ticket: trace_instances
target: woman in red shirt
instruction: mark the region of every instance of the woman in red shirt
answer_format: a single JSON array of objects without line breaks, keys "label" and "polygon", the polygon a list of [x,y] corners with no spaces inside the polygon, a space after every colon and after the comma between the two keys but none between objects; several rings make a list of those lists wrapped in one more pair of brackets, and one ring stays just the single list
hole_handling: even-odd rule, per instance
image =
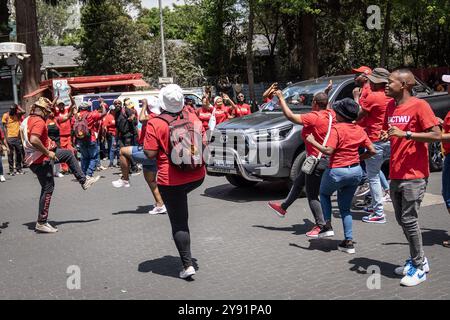
[{"label": "woman in red shirt", "polygon": [[[351,205],[354,194],[362,178],[363,173],[359,163],[363,160],[377,154],[372,143],[363,129],[354,123],[358,116],[359,106],[354,100],[347,98],[334,104],[333,108],[336,113],[336,123],[332,129],[329,139],[325,147],[321,144],[317,142],[311,133],[306,140],[310,143],[322,153],[330,156],[329,168],[323,173],[320,190],[320,199],[324,217],[327,223],[320,231],[318,237],[320,238],[329,236],[334,233],[331,226],[332,207],[331,202],[331,195],[336,191],[338,191],[337,201],[344,228],[345,240],[337,246],[339,250],[347,253],[354,254],[355,250],[353,243]],[[358,151],[360,147],[365,147],[368,151],[359,156]]]},{"label": "woman in red shirt", "polygon": [[224,100],[222,97],[216,97],[214,100],[214,112],[216,120],[216,125],[220,125],[219,124],[228,120],[230,116],[230,109],[224,105]]},{"label": "woman in red shirt", "polygon": [[209,101],[208,97],[204,96],[202,99],[202,107],[196,110],[196,112],[195,112],[197,116],[202,122],[203,127],[206,132],[209,128],[209,123],[212,113],[213,109],[209,102]]},{"label": "woman in red shirt", "polygon": [[[180,273],[180,277],[184,279],[190,277],[196,273],[192,261],[190,246],[190,233],[188,223],[188,194],[202,184],[205,176],[205,170],[204,166],[188,171],[181,171],[171,160],[175,161],[180,159],[174,159],[169,145],[170,133],[169,124],[161,117],[166,114],[176,119],[188,119],[194,126],[194,130],[202,130],[203,127],[195,114],[183,111],[184,101],[183,91],[178,85],[172,84],[161,89],[159,96],[162,111],[162,115],[148,121],[144,143],[144,149],[146,156],[150,159],[157,159],[158,174],[157,179],[158,187],[166,207],[172,227],[172,234],[183,264],[183,269]],[[191,149],[195,151],[195,144]]]}]

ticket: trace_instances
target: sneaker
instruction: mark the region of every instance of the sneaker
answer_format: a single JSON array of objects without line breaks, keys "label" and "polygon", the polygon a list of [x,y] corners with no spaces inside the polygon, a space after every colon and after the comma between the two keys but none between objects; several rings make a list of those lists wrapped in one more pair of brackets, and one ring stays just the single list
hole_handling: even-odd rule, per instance
[{"label": "sneaker", "polygon": [[363,211],[369,214],[373,214],[374,212],[373,208],[371,207],[365,207],[364,206]]},{"label": "sneaker", "polygon": [[107,168],[103,166],[99,166],[99,170],[102,171],[107,170]]},{"label": "sneaker", "polygon": [[195,267],[191,266],[186,269],[184,269],[179,273],[180,278],[185,279],[192,276],[196,273],[194,268]]},{"label": "sneaker", "polygon": [[19,175],[23,175],[26,173],[21,170],[17,170],[17,174]]},{"label": "sneaker", "polygon": [[338,250],[344,252],[351,254],[355,254],[356,252],[354,247],[353,242],[352,240],[343,240],[338,246]]},{"label": "sneaker", "polygon": [[159,207],[155,205],[153,209],[148,212],[151,215],[163,214],[167,213],[167,211],[165,205],[164,205],[161,207]]},{"label": "sneaker", "polygon": [[16,175],[15,172],[14,172],[7,173],[11,176],[15,176]]},{"label": "sneaker", "polygon": [[310,230],[312,231],[307,232],[306,235],[307,237],[314,238],[318,238],[318,235],[322,228],[321,226],[317,225],[316,225]]},{"label": "sneaker", "polygon": [[426,272],[415,267],[411,265],[411,266],[405,276],[401,279],[400,284],[404,286],[410,287],[415,286],[425,281],[426,279]]},{"label": "sneaker", "polygon": [[281,204],[273,202],[269,202],[268,204],[270,208],[272,208],[279,217],[284,218],[287,212],[281,207]]},{"label": "sneaker", "polygon": [[55,233],[59,230],[58,229],[53,227],[48,223],[41,223],[37,222],[35,227],[35,231],[37,231],[43,233]]},{"label": "sneaker", "polygon": [[141,174],[142,174],[142,170],[138,169],[139,170],[133,171],[131,172],[131,176],[137,176]]},{"label": "sneaker", "polygon": [[6,180],[4,176],[2,175],[0,175],[0,182],[5,182]]},{"label": "sneaker", "polygon": [[59,171],[56,175],[55,173],[55,177],[62,178],[65,176],[60,172]]},{"label": "sneaker", "polygon": [[382,215],[378,215],[371,213],[373,214],[367,215],[369,216],[364,216],[362,219],[363,222],[370,223],[383,224],[387,222],[384,214]]},{"label": "sneaker", "polygon": [[100,176],[97,176],[93,177],[87,176],[86,179],[85,183],[82,186],[83,189],[86,190],[94,184],[100,179]]},{"label": "sneaker", "polygon": [[[406,261],[404,266],[398,267],[394,270],[394,273],[397,275],[403,276],[407,274],[411,268],[412,267],[414,267],[411,259],[406,260]],[[425,257],[422,265],[423,269],[423,271],[427,273],[430,272],[430,269],[428,261],[426,257]]]},{"label": "sneaker", "polygon": [[123,180],[121,178],[117,180],[112,182],[113,187],[117,188],[121,188],[123,187],[127,188],[131,186],[130,185],[129,181]]},{"label": "sneaker", "polygon": [[360,197],[365,195],[369,193],[370,192],[370,188],[368,183],[362,184],[364,185],[359,186],[355,193],[355,194],[356,197]]},{"label": "sneaker", "polygon": [[332,237],[334,236],[334,232],[332,226],[331,228],[331,224],[328,223],[328,224],[322,227],[318,234],[318,238]]},{"label": "sneaker", "polygon": [[392,200],[390,196],[389,192],[386,192],[383,198],[383,202],[392,202]]}]

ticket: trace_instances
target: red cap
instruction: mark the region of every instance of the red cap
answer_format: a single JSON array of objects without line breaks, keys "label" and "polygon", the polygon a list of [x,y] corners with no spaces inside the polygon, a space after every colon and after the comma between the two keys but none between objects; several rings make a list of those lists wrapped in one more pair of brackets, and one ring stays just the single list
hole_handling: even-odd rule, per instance
[{"label": "red cap", "polygon": [[365,73],[363,74],[368,75],[372,74],[372,69],[370,67],[364,66],[362,66],[357,69],[352,69],[353,73],[357,74],[358,73]]}]

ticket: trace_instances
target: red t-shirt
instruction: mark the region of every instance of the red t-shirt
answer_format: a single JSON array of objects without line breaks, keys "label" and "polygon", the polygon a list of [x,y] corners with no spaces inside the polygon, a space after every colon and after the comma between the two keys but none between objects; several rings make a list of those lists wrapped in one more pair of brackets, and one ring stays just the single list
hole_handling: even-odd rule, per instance
[{"label": "red t-shirt", "polygon": [[228,120],[228,117],[230,113],[230,108],[225,106],[220,107],[222,108],[218,108],[216,107],[215,113],[216,121],[216,125],[217,125]]},{"label": "red t-shirt", "polygon": [[[41,117],[37,116],[30,116],[28,120],[27,126],[28,140],[31,138],[31,134],[37,136],[45,147],[49,150],[51,141],[48,136],[48,130],[46,122]],[[45,155],[43,155],[33,162],[33,164],[41,164],[45,161],[50,159]]]},{"label": "red t-shirt", "polygon": [[116,135],[116,130],[115,117],[113,114],[109,113],[104,117],[102,124],[102,125],[106,130],[106,131],[114,136]]},{"label": "red t-shirt", "polygon": [[327,134],[329,126],[329,115],[331,112],[332,118],[332,124],[336,124],[336,113],[332,110],[321,110],[319,111],[314,111],[306,114],[302,114],[301,117],[303,123],[303,127],[301,135],[305,143],[307,155],[312,155],[317,157],[320,152],[316,148],[306,141],[306,137],[312,133],[316,141],[322,144]]},{"label": "red t-shirt", "polygon": [[67,115],[68,114],[68,110],[66,108],[65,111],[61,113],[62,112],[58,113],[57,117],[55,118],[57,122],[60,129],[60,136],[70,136],[71,134],[72,128],[70,119],[64,122],[62,122],[63,117]]},{"label": "red t-shirt", "polygon": [[[429,176],[428,144],[411,140],[404,138],[391,137],[390,178],[396,180],[408,180],[425,178]],[[401,131],[423,132],[437,125],[438,121],[429,105],[426,101],[413,97],[405,103],[397,106],[394,100],[389,103],[387,108],[385,121],[383,129],[387,130],[389,125],[398,127]]]},{"label": "red t-shirt", "polygon": [[358,125],[351,123],[336,123],[331,132],[327,145],[328,146],[333,148],[334,152],[330,157],[330,168],[337,168],[349,166],[360,162],[358,150],[361,147],[367,148],[372,144],[365,131]]},{"label": "red t-shirt", "polygon": [[360,94],[359,104],[361,105],[365,103],[365,101],[367,98],[372,92],[371,88],[370,83],[368,80],[363,86],[361,90],[361,96]]},{"label": "red t-shirt", "polygon": [[236,107],[233,113],[235,116],[236,117],[240,117],[245,116],[251,114],[251,108],[249,104],[244,103],[242,104],[236,104]]},{"label": "red t-shirt", "polygon": [[[372,142],[376,142],[380,140],[380,136],[382,128],[384,123],[387,105],[393,99],[386,96],[383,89],[371,92],[364,100],[360,101],[361,108],[369,114],[363,118],[364,122],[363,126],[369,138]],[[362,126],[359,122],[358,124]]]},{"label": "red t-shirt", "polygon": [[90,131],[91,135],[91,142],[93,142],[97,140],[98,132],[98,128],[100,120],[102,119],[101,114],[96,111],[89,112],[87,111],[82,111],[78,114],[82,117],[84,117],[88,113],[87,117],[88,127]]},{"label": "red t-shirt", "polygon": [[209,128],[209,122],[212,114],[212,110],[204,110],[203,107],[196,111],[196,114],[200,121],[202,121],[203,128],[206,130],[210,129]]},{"label": "red t-shirt", "polygon": [[142,122],[142,124],[141,131],[139,137],[138,143],[139,145],[143,145],[145,140],[146,131],[148,122],[151,118],[152,119],[158,116],[157,114],[150,112],[148,116],[149,118],[150,119]]},{"label": "red t-shirt", "polygon": [[[200,180],[205,177],[205,170],[204,166],[196,170],[188,172],[184,172],[179,170],[170,164],[167,154],[169,153],[169,131],[168,124],[163,120],[157,117],[148,121],[144,143],[144,150],[151,150],[155,151],[158,150],[157,158],[158,173],[157,178],[157,182],[159,185],[170,186],[174,186],[181,185]],[[189,112],[189,119],[193,121],[198,121],[198,119],[195,114]],[[198,126],[202,127],[200,121]]]},{"label": "red t-shirt", "polygon": [[[444,120],[443,126],[444,132],[445,133],[450,133],[450,112],[449,112]],[[448,155],[450,155],[450,143],[443,143],[443,146],[446,157]]]}]

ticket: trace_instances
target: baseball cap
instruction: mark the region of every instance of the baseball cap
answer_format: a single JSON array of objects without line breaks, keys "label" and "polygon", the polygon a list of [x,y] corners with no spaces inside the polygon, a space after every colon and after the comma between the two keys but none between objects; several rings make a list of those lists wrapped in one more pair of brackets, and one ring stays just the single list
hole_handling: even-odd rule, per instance
[{"label": "baseball cap", "polygon": [[367,75],[370,75],[372,73],[372,69],[370,67],[366,66],[362,66],[356,69],[352,69],[353,73],[357,74],[359,73]]},{"label": "baseball cap", "polygon": [[148,99],[148,104],[147,111],[159,115],[161,112],[161,104],[159,98],[154,96],[150,96]]},{"label": "baseball cap", "polygon": [[383,68],[375,68],[372,72],[372,74],[367,75],[367,77],[372,83],[379,84],[384,83],[388,83],[388,79],[390,75],[390,72],[387,70]]}]

